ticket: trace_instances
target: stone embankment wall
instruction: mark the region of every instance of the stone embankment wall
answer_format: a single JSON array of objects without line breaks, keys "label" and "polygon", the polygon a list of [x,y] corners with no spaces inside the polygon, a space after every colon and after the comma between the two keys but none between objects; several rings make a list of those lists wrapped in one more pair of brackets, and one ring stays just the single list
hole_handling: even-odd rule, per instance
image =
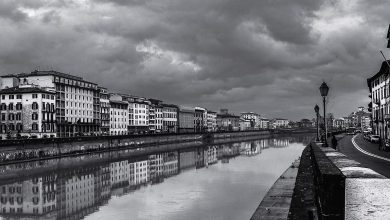
[{"label": "stone embankment wall", "polygon": [[390,184],[390,180],[385,177],[355,161],[348,158],[343,154],[329,147],[322,147],[322,144],[316,143],[310,143],[311,154],[314,176],[314,183],[317,202],[317,208],[320,219],[384,219],[388,218],[388,212],[390,193],[389,188]]},{"label": "stone embankment wall", "polygon": [[36,160],[76,155],[125,149],[134,149],[172,143],[201,142],[207,144],[217,144],[226,139],[231,139],[231,141],[237,141],[244,140],[250,137],[262,138],[270,135],[270,131],[262,131],[229,132],[217,133],[206,133],[202,134],[198,133],[188,134],[164,134],[154,135],[120,136],[93,137],[77,138],[40,139],[24,140],[8,140],[0,142],[0,163],[7,163],[20,162],[28,160]]}]

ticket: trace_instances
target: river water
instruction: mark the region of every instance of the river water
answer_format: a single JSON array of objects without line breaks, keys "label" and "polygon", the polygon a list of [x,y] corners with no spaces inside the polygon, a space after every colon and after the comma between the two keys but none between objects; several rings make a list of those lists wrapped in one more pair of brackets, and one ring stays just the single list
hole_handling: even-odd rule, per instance
[{"label": "river water", "polygon": [[266,193],[276,180],[300,154],[312,136],[306,135],[293,135],[293,136],[215,145],[190,147],[183,149],[146,155],[128,156],[123,153],[74,158],[4,166],[0,167],[0,219],[112,219],[142,219],[177,220],[182,219],[209,220],[249,219]]}]

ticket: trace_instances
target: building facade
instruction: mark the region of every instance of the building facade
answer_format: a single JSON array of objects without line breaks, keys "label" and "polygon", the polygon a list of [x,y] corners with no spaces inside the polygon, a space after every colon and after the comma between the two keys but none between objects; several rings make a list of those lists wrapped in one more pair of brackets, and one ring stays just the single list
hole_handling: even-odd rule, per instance
[{"label": "building facade", "polygon": [[109,94],[107,89],[102,87],[99,87],[100,95],[100,116],[101,130],[101,134],[105,135],[109,135],[110,133],[110,109]]},{"label": "building facade", "polygon": [[[130,97],[125,97],[126,100],[129,104],[129,131],[131,134],[134,133],[148,133],[149,131],[149,109],[151,104],[149,100],[146,99],[141,97],[129,96]],[[153,129],[155,125],[155,111],[153,111],[153,119],[152,121],[153,125]]]},{"label": "building facade", "polygon": [[217,123],[217,130],[222,131],[234,131],[239,130],[240,126],[240,117],[229,113],[227,109],[221,109],[221,110],[220,114],[217,114],[217,119],[216,117]]},{"label": "building facade", "polygon": [[207,131],[209,132],[213,132],[217,130],[217,113],[213,111],[207,110]]},{"label": "building facade", "polygon": [[153,99],[149,99],[150,104],[149,113],[149,132],[152,133],[160,133],[162,132],[163,122],[163,111],[162,102],[161,100]]},{"label": "building facade", "polygon": [[3,139],[10,138],[33,137],[37,138],[50,137],[56,137],[56,125],[55,121],[56,117],[55,108],[55,92],[52,90],[45,90],[37,86],[26,84],[20,86],[0,90],[1,116],[1,127],[0,134]]},{"label": "building facade", "polygon": [[129,118],[128,107],[128,103],[123,101],[113,100],[110,99],[110,135],[128,135]]},{"label": "building facade", "polygon": [[87,81],[80,77],[55,71],[37,71],[37,70],[30,73],[25,73],[10,75],[6,75],[1,77],[2,80],[1,89],[18,86],[20,84],[31,84],[39,86],[44,89],[48,88],[53,89],[56,93],[56,102],[55,106],[56,110],[56,131],[58,137],[67,137],[83,135],[88,135],[100,133],[100,96],[97,84]]},{"label": "building facade", "polygon": [[252,112],[244,112],[242,113],[241,114],[241,118],[247,120],[249,120],[251,125],[249,126],[254,129],[259,129],[261,126],[261,119],[260,114],[259,114]]},{"label": "building facade", "polygon": [[195,109],[191,107],[187,107],[181,106],[178,109],[178,132],[181,133],[190,133],[195,132]]},{"label": "building facade", "polygon": [[171,104],[162,104],[163,110],[163,132],[168,133],[177,133],[178,127],[178,106]]},{"label": "building facade", "polygon": [[389,128],[390,113],[389,104],[388,98],[390,94],[389,89],[388,90],[390,84],[389,77],[386,77],[389,71],[389,68],[386,62],[382,62],[380,69],[375,75],[367,79],[367,83],[370,92],[369,97],[371,98],[371,102],[369,104],[369,110],[372,114],[372,133],[379,135],[383,139],[389,138],[389,131],[388,126]]},{"label": "building facade", "polygon": [[206,109],[199,107],[195,107],[194,122],[194,124],[195,132],[199,132],[198,133],[206,131],[207,127],[207,113]]}]

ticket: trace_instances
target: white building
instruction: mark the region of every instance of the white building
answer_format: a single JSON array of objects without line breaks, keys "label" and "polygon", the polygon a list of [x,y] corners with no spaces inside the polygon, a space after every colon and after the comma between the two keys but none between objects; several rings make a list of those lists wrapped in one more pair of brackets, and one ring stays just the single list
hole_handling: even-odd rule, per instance
[{"label": "white building", "polygon": [[128,134],[129,119],[128,108],[128,103],[123,101],[119,101],[110,98],[110,135],[124,135]]},{"label": "white building", "polygon": [[255,129],[259,129],[261,127],[260,120],[261,119],[260,114],[259,114],[252,112],[244,112],[242,113],[241,114],[241,118],[244,119],[249,120],[251,123],[251,127]]},{"label": "white building", "polygon": [[242,131],[253,129],[251,126],[251,121],[248,119],[240,118],[240,122],[239,123],[241,132]]},{"label": "white building", "polygon": [[14,87],[0,90],[1,116],[1,126],[0,133],[2,138],[21,136],[30,137],[35,137],[39,138],[44,137],[56,137],[56,126],[55,122],[56,118],[55,107],[55,92],[52,90],[39,88],[38,86],[25,84]]},{"label": "white building", "polygon": [[97,84],[87,81],[80,77],[55,71],[32,71],[34,72],[1,76],[1,89],[18,86],[20,84],[31,84],[39,86],[44,89],[47,88],[54,89],[56,93],[56,120],[57,136],[62,137],[76,136],[77,135],[83,134],[87,135],[100,132],[100,104],[99,100],[100,96]]},{"label": "white building", "polygon": [[207,131],[212,132],[216,131],[217,129],[217,113],[213,111],[207,110]]},{"label": "white building", "polygon": [[170,104],[162,104],[163,110],[163,132],[168,133],[176,133],[178,129],[178,116],[177,114],[178,110],[178,106]]},{"label": "white building", "polygon": [[[127,96],[126,99],[129,104],[128,110],[129,112],[129,132],[132,133],[148,133],[149,131],[149,108],[151,103],[147,99],[140,97],[131,96]],[[155,111],[154,109],[153,115],[154,119],[155,119]],[[151,120],[154,125],[156,120]]]},{"label": "white building", "polygon": [[277,119],[273,119],[273,124],[274,128],[284,128],[288,127],[289,122],[288,119],[275,118]]},{"label": "white building", "polygon": [[269,119],[263,118],[261,118],[260,121],[260,128],[263,129],[268,129],[270,125],[268,124],[270,123]]}]

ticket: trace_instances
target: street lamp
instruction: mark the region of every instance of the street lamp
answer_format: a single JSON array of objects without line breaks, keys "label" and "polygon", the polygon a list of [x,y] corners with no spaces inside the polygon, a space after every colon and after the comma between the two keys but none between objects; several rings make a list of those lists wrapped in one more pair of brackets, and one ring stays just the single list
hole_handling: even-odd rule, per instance
[{"label": "street lamp", "polygon": [[323,101],[324,115],[324,122],[325,134],[324,147],[326,147],[328,146],[327,141],[327,132],[326,115],[326,97],[328,94],[329,88],[325,82],[323,82],[320,87],[319,89],[320,89],[321,96],[323,97]]},{"label": "street lamp", "polygon": [[314,108],[316,115],[316,141],[319,141],[319,121],[318,123],[319,117],[319,106],[316,104]]}]

